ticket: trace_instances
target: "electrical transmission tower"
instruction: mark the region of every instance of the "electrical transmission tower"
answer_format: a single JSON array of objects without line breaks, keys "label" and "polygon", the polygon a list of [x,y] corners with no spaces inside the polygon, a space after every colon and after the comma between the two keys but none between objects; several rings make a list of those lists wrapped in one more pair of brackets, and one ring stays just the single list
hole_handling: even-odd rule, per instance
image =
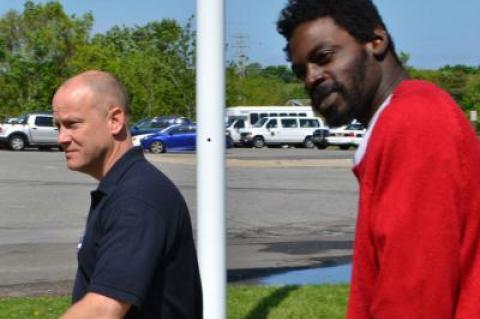
[{"label": "electrical transmission tower", "polygon": [[234,56],[235,62],[237,69],[237,73],[241,76],[245,77],[245,70],[247,63],[247,59],[248,59],[245,52],[249,48],[248,43],[248,35],[247,35],[243,33],[237,33],[233,35],[234,42],[232,46],[234,50]]}]

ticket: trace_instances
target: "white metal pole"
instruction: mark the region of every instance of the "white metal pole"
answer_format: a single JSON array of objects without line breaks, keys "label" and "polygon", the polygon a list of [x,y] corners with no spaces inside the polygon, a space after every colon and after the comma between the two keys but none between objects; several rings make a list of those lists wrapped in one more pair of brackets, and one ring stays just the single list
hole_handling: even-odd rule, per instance
[{"label": "white metal pole", "polygon": [[197,66],[196,70],[197,122],[197,201],[198,221],[197,225],[199,261],[203,287],[204,319],[226,319],[226,310],[225,211],[225,130],[224,122],[225,102],[224,7],[224,0],[197,0]]}]

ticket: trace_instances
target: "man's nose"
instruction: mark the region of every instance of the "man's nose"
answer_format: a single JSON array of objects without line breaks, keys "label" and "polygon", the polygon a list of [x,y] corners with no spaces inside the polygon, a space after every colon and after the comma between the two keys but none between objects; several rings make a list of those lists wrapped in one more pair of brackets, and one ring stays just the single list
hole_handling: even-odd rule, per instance
[{"label": "man's nose", "polygon": [[323,81],[325,77],[323,68],[320,66],[314,63],[308,63],[306,66],[304,83],[306,88],[308,89],[312,88],[315,84],[315,83]]},{"label": "man's nose", "polygon": [[62,146],[68,145],[71,141],[71,137],[70,133],[67,130],[60,128],[59,127],[57,139],[58,144],[59,144]]}]

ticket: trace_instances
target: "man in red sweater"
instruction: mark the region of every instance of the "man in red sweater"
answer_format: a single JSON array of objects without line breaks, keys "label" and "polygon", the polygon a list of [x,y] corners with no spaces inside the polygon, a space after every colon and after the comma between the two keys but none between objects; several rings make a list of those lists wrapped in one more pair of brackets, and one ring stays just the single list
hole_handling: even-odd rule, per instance
[{"label": "man in red sweater", "polygon": [[480,142],[460,108],[448,94],[432,84],[424,81],[409,80],[405,69],[396,55],[393,42],[374,4],[369,0],[289,0],[278,22],[278,30],[287,40],[286,52],[295,73],[303,82],[311,97],[314,110],[323,115],[329,125],[339,126],[357,119],[368,127],[367,133],[355,156],[354,172],[360,183],[359,209],[354,249],[352,282],[347,317],[351,319],[395,318],[469,319],[480,318]]}]

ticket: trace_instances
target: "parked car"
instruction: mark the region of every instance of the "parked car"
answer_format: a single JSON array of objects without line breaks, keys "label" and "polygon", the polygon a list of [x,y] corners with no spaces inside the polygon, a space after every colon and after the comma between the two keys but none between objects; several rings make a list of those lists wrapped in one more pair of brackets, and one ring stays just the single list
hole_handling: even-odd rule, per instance
[{"label": "parked car", "polygon": [[157,116],[159,117],[147,118],[143,119],[135,123],[131,128],[131,134],[132,136],[149,134],[158,132],[166,128],[175,124],[189,125],[193,124],[191,120],[185,117],[175,116]]},{"label": "parked car", "polygon": [[331,129],[327,138],[328,145],[333,145],[345,150],[351,147],[357,147],[360,143],[367,129],[361,123],[357,122],[352,123],[335,129]]},{"label": "parked car", "polygon": [[316,129],[324,127],[322,119],[315,117],[265,117],[260,120],[250,129],[245,129],[240,131],[242,141],[246,144],[259,148],[263,147],[266,145],[302,145],[307,148],[312,148],[315,146],[312,139],[312,134]]},{"label": "parked car", "polygon": [[328,142],[327,138],[329,135],[329,129],[327,128],[322,128],[314,131],[312,135],[312,140],[316,147],[320,149],[324,149],[328,146]]},{"label": "parked car", "polygon": [[[140,142],[145,151],[149,151],[155,154],[174,151],[192,151],[196,150],[196,125],[179,125],[173,125],[157,133],[152,134],[141,139]],[[225,139],[227,148],[233,147],[233,142],[228,134],[227,130]]]},{"label": "parked car", "polygon": [[173,126],[177,127],[178,126],[182,124],[173,124],[165,128],[147,133],[134,135],[132,137],[132,144],[135,146],[141,146],[141,142],[142,140],[159,133],[161,133],[166,130]]},{"label": "parked car", "polygon": [[146,150],[156,154],[173,151],[192,151],[196,149],[196,127],[192,125],[173,125],[160,132],[147,137],[141,140],[142,147]]},{"label": "parked car", "polygon": [[30,112],[19,116],[16,120],[11,123],[0,124],[0,144],[6,146],[10,149],[16,151],[22,151],[26,146],[44,148],[59,147],[57,142],[58,130],[54,125],[53,120],[53,116],[51,112]]}]

